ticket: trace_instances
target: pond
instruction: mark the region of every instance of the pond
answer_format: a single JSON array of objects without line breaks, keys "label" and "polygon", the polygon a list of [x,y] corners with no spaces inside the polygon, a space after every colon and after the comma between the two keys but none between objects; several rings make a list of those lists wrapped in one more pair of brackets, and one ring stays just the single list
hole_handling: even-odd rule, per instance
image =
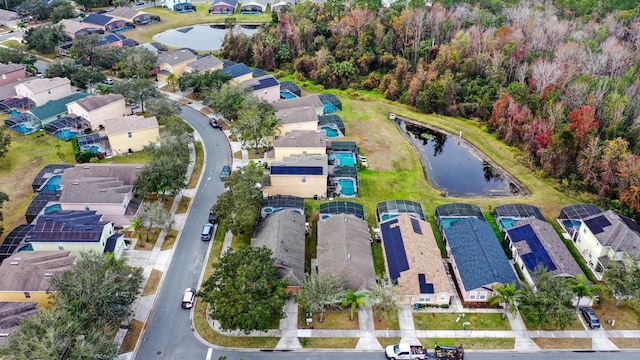
[{"label": "pond", "polygon": [[[170,46],[178,48],[187,47],[195,50],[206,51],[212,51],[221,49],[224,38],[228,30],[222,25],[194,25],[187,27],[168,30],[153,36],[153,40],[164,44]],[[251,36],[258,32],[259,28],[255,26],[246,26],[238,25],[239,29],[248,36]]]},{"label": "pond", "polygon": [[524,195],[523,187],[511,179],[504,170],[492,164],[486,156],[471,146],[459,136],[444,133],[428,127],[404,121],[396,117],[396,121],[405,136],[420,152],[428,179],[433,186],[443,191],[444,196],[491,196]]}]

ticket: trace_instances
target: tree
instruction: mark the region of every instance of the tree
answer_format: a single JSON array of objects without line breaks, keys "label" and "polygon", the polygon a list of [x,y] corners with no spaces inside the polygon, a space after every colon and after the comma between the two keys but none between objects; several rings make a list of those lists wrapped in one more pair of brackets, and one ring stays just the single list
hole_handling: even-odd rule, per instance
[{"label": "tree", "polygon": [[148,78],[152,76],[150,72],[154,67],[158,56],[148,49],[140,47],[129,47],[124,50],[120,59],[119,66],[120,70],[118,75],[122,78]]},{"label": "tree", "polygon": [[[8,195],[3,192],[0,192],[0,210],[2,209],[4,202],[8,201],[9,199]],[[4,228],[2,223],[1,223],[3,220],[3,215],[1,211],[0,212],[0,236],[2,235]],[[2,129],[1,127],[0,130]]]},{"label": "tree", "polygon": [[373,308],[374,313],[376,313],[379,321],[383,321],[384,316],[392,312],[396,312],[398,307],[396,302],[393,285],[390,280],[379,277],[377,280],[373,281],[371,289],[373,289],[368,293],[369,297],[369,301]]},{"label": "tree", "polygon": [[19,8],[18,13],[23,19],[30,16],[38,20],[44,20],[50,17],[51,12],[51,8],[47,4],[40,0],[26,0],[21,3]]},{"label": "tree", "polygon": [[279,121],[275,116],[273,108],[270,104],[263,100],[258,99],[253,96],[249,96],[244,102],[243,107],[238,113],[238,117],[236,121],[232,122],[231,127],[231,132],[242,141],[243,148],[248,149],[253,149],[257,150],[264,142],[265,137],[274,135]]},{"label": "tree", "polygon": [[586,297],[593,298],[595,295],[595,293],[601,290],[600,286],[593,284],[587,284],[585,277],[581,275],[577,275],[572,281],[571,285],[571,289],[573,293],[577,298],[576,305],[576,311],[580,305],[582,298]]},{"label": "tree", "polygon": [[342,299],[342,306],[346,306],[350,307],[350,320],[354,321],[354,314],[358,306],[365,306],[365,300],[366,292],[357,292],[357,293],[350,289],[348,289],[346,293],[343,294]]},{"label": "tree", "polygon": [[278,278],[278,269],[273,265],[275,261],[272,256],[271,250],[265,247],[243,247],[236,251],[228,251],[222,256],[217,264],[213,274],[203,283],[202,290],[198,293],[209,305],[209,314],[211,318],[219,321],[223,330],[238,329],[246,333],[257,330],[266,332],[274,322],[285,317],[283,307],[288,296],[286,292],[288,280]]},{"label": "tree", "polygon": [[638,301],[640,298],[640,270],[633,261],[625,260],[620,262],[611,262],[603,275],[603,281],[616,300],[615,304],[616,308],[623,300],[628,301]]},{"label": "tree", "polygon": [[52,8],[51,17],[54,24],[64,19],[71,19],[76,17],[76,12],[75,8],[69,1],[65,0],[54,0],[52,4]]},{"label": "tree", "polygon": [[536,286],[535,288],[527,283],[523,283],[522,295],[520,299],[520,308],[524,316],[528,318],[532,323],[537,324],[541,326],[554,325],[564,330],[568,326],[574,321],[575,315],[571,303],[573,296],[568,279],[560,277],[555,277],[542,266],[534,270],[534,279],[536,279]]},{"label": "tree", "polygon": [[145,239],[148,243],[150,231],[153,227],[158,226],[165,230],[171,228],[174,222],[172,214],[166,209],[162,201],[158,201],[154,202],[145,202],[140,211],[139,217],[141,222],[147,229]]},{"label": "tree", "polygon": [[91,64],[96,67],[101,69],[108,70],[115,70],[120,60],[120,58],[124,50],[120,47],[108,45],[110,46],[102,46],[95,49],[91,60]]},{"label": "tree", "polygon": [[[27,44],[27,48],[36,50],[45,53],[52,53],[55,49],[65,38],[65,33],[62,25],[57,24],[55,25],[45,25],[33,27],[26,32],[25,40]],[[38,0],[37,1],[42,2]]]},{"label": "tree", "polygon": [[212,107],[227,120],[234,121],[238,116],[239,110],[243,108],[243,104],[249,93],[250,88],[242,88],[238,85],[234,83],[227,83],[221,87],[219,91],[211,91],[210,98]]},{"label": "tree", "polygon": [[106,79],[105,75],[93,67],[76,66],[73,60],[69,59],[56,61],[49,64],[45,72],[46,77],[50,78],[57,77],[65,77],[69,79],[72,85],[84,89],[88,88],[89,84],[100,84]]},{"label": "tree", "polygon": [[84,63],[92,63],[94,55],[100,44],[101,36],[98,34],[80,34],[75,36],[71,48],[70,47],[66,54],[75,60]]},{"label": "tree", "polygon": [[570,112],[567,117],[569,122],[568,126],[575,134],[579,142],[582,142],[587,134],[591,131],[597,129],[598,123],[595,119],[595,111],[592,107],[584,105],[579,109],[575,109]]},{"label": "tree", "polygon": [[2,126],[4,127],[0,127],[0,159],[3,158],[8,151],[12,140],[10,135],[6,129],[6,127]]},{"label": "tree", "polygon": [[262,197],[262,192],[260,186],[263,176],[263,169],[254,163],[251,163],[235,171],[225,180],[227,190],[219,196],[214,208],[220,219],[220,223],[231,231],[235,235],[253,231],[258,219],[258,210]]},{"label": "tree", "polygon": [[167,80],[168,84],[172,85],[174,93],[176,90],[176,86],[179,80],[177,76],[173,73],[172,72],[168,74]]},{"label": "tree", "polygon": [[140,78],[136,78],[128,81],[123,81],[115,84],[112,89],[113,93],[121,94],[126,98],[127,102],[133,104],[140,103],[142,112],[144,112],[144,102],[150,99],[158,97],[160,93],[152,80]]},{"label": "tree", "polygon": [[157,118],[161,122],[170,117],[177,117],[180,113],[180,106],[174,101],[172,101],[164,97],[160,96],[152,99],[147,103],[147,109],[149,113]]},{"label": "tree", "polygon": [[326,274],[315,274],[306,278],[303,283],[302,288],[298,294],[298,301],[311,312],[320,312],[319,323],[324,321],[323,317],[325,308],[329,306],[334,306],[340,303],[342,296],[344,292],[343,288],[346,281],[338,275],[331,273]]},{"label": "tree", "polygon": [[51,280],[51,287],[58,290],[52,297],[54,308],[71,313],[83,327],[88,328],[95,322],[101,322],[108,324],[120,322],[132,314],[131,306],[140,293],[143,282],[142,269],[132,267],[126,264],[126,259],[115,259],[112,254],[107,256],[96,252],[83,252],[73,265],[65,272],[57,273]]},{"label": "tree", "polygon": [[493,292],[492,296],[488,299],[490,304],[493,306],[499,305],[503,306],[504,311],[503,315],[503,319],[506,319],[507,311],[514,315],[515,315],[517,310],[516,301],[522,293],[522,290],[518,289],[516,282],[511,282],[513,283],[497,285],[493,287]]}]

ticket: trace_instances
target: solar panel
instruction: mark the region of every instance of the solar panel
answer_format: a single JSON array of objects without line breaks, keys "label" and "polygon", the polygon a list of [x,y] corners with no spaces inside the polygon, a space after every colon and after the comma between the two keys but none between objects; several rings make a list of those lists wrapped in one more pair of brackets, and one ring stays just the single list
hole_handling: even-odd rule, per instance
[{"label": "solar panel", "polygon": [[540,264],[544,265],[548,271],[552,271],[556,270],[556,267],[543,244],[541,242],[534,230],[530,224],[525,224],[527,225],[520,226],[507,231],[512,242],[517,243],[525,240],[531,252],[524,254],[519,254],[529,271],[532,271]]},{"label": "solar panel", "polygon": [[401,272],[408,270],[409,266],[400,229],[398,225],[398,220],[394,219],[385,223],[381,224],[381,229],[387,263],[389,270],[391,280],[395,280],[400,276]]},{"label": "solar panel", "polygon": [[426,275],[424,274],[418,274],[418,280],[420,288],[420,293],[423,294],[433,294],[434,292],[434,285],[431,283],[427,283],[426,280]]},{"label": "solar panel", "polygon": [[603,215],[602,215],[584,221],[586,226],[590,229],[593,234],[598,234],[604,232],[604,228],[610,226],[611,226],[611,224],[607,218]]},{"label": "solar panel", "polygon": [[418,234],[422,235],[422,232],[420,224],[418,220],[414,218],[411,218],[411,221],[414,232]]},{"label": "solar panel", "polygon": [[272,175],[323,175],[323,166],[271,166],[270,171]]}]

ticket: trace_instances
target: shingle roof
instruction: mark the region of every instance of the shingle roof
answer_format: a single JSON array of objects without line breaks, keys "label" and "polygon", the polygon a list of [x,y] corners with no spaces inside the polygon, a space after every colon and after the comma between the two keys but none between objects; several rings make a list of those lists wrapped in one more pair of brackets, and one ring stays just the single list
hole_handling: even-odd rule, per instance
[{"label": "shingle roof", "polygon": [[69,103],[85,97],[89,96],[89,94],[81,91],[60,99],[48,101],[48,102],[41,106],[30,109],[29,112],[31,113],[39,119],[42,120],[49,118],[56,115],[63,114],[67,113],[67,109],[66,105]]},{"label": "shingle roof", "polygon": [[156,63],[157,65],[168,64],[171,66],[179,64],[184,62],[196,60],[197,56],[191,52],[183,49],[184,50],[178,50],[162,53],[158,55]]},{"label": "shingle roof", "polygon": [[245,64],[241,63],[237,64],[236,64],[223,68],[222,71],[224,73],[231,76],[232,78],[236,78],[250,73],[252,72],[250,68],[248,68]]},{"label": "shingle roof", "polygon": [[507,284],[513,282],[518,282],[513,270],[490,224],[484,221],[472,217],[459,220],[450,227],[444,230],[447,242],[458,269],[458,272],[467,291],[497,283]]},{"label": "shingle roof", "polygon": [[318,245],[317,249],[318,263],[318,270],[320,274],[332,273],[342,276],[346,281],[346,288],[358,292],[370,288],[376,278],[373,264],[369,230],[367,222],[352,215],[340,214],[318,221]]},{"label": "shingle roof", "polygon": [[[446,293],[451,292],[446,272],[434,234],[429,223],[413,218],[406,214],[403,214],[394,219],[381,224],[382,242],[387,268],[392,280],[397,281],[396,293],[400,295],[419,295],[426,289],[421,289],[419,278],[419,273],[424,275],[424,284],[430,284],[431,294]],[[399,270],[398,274],[393,274],[391,269]]]},{"label": "shingle roof", "polygon": [[124,237],[124,235],[119,233],[115,233],[107,238],[106,245],[105,243],[104,253],[113,253],[117,244],[118,240],[123,237]]},{"label": "shingle roof", "polygon": [[0,75],[2,74],[6,74],[23,69],[25,69],[25,65],[19,64],[0,64]]},{"label": "shingle roof", "polygon": [[21,18],[20,17],[16,12],[3,9],[0,9],[0,21],[11,21],[18,20]]},{"label": "shingle roof", "polygon": [[[533,217],[513,223],[513,228],[507,231],[507,234],[518,251],[518,253],[521,258],[527,254],[541,254],[543,258],[545,253],[550,258],[555,269],[547,269],[557,276],[570,276],[583,275],[583,273],[575,260],[552,226],[548,223]],[[528,269],[532,275],[538,262],[533,260],[533,267]],[[532,239],[531,235],[539,241],[528,241],[527,239]],[[525,261],[525,266],[529,266]]]},{"label": "shingle roof", "polygon": [[140,13],[138,10],[128,7],[124,6],[120,6],[122,7],[118,7],[111,12],[110,11],[110,16],[116,17],[124,19],[131,20],[137,15]]},{"label": "shingle roof", "polygon": [[317,94],[312,96],[307,96],[286,100],[282,100],[272,103],[274,110],[277,111],[285,109],[305,107],[318,108],[323,108],[324,105]]},{"label": "shingle roof", "polygon": [[217,5],[228,5],[233,7],[237,6],[238,2],[238,0],[214,0],[212,4],[212,6]]},{"label": "shingle roof", "polygon": [[250,80],[243,82],[242,86],[249,87],[249,86],[255,91],[265,89],[272,87],[279,87],[279,83],[275,77],[271,75],[263,75],[265,76],[255,77]]},{"label": "shingle roof", "polygon": [[145,117],[137,115],[129,115],[124,117],[104,120],[107,136],[148,129],[157,128],[159,127],[157,120],[155,116],[145,118]]},{"label": "shingle roof", "polygon": [[95,24],[100,26],[104,26],[108,24],[109,22],[113,20],[113,18],[109,16],[101,14],[91,14],[89,15],[83,19],[83,22],[88,23]]},{"label": "shingle roof", "polygon": [[612,248],[616,252],[624,252],[640,262],[640,226],[631,219],[618,214],[611,210],[608,210],[603,213],[591,216],[584,219],[584,223],[588,227],[598,240],[602,246],[607,246]]},{"label": "shingle roof", "polygon": [[327,142],[326,133],[320,130],[304,131],[306,130],[295,130],[285,134],[282,136],[276,136],[273,143],[274,148],[279,147],[326,147]]},{"label": "shingle roof", "polygon": [[220,68],[223,64],[221,60],[216,57],[212,55],[204,56],[189,64],[187,67],[193,69],[193,71],[200,72],[212,71],[216,68]]},{"label": "shingle roof", "polygon": [[124,100],[124,96],[120,94],[109,94],[105,95],[91,95],[75,101],[78,105],[88,112],[95,110],[115,102]]},{"label": "shingle roof", "polygon": [[58,87],[65,84],[70,84],[70,80],[66,78],[55,77],[53,78],[38,78],[21,83],[20,85],[26,87],[29,91],[33,93],[37,93],[45,91],[54,88]]},{"label": "shingle roof", "polygon": [[75,262],[75,257],[70,255],[70,251],[22,251],[4,260],[0,266],[0,291],[46,291],[50,289],[50,280],[53,274],[66,271]]},{"label": "shingle roof", "polygon": [[74,35],[79,31],[83,29],[92,28],[98,29],[100,28],[95,25],[90,23],[85,23],[70,19],[64,19],[57,23],[63,26],[66,33],[70,35]]},{"label": "shingle roof", "polygon": [[87,204],[96,203],[123,203],[124,199],[132,190],[138,172],[142,170],[143,165],[137,164],[85,164],[72,167],[74,168],[65,169],[61,182],[63,188],[60,200],[61,203]]},{"label": "shingle roof", "polygon": [[314,108],[308,107],[302,107],[300,108],[283,109],[275,112],[275,117],[279,120],[280,124],[289,124],[304,123],[311,122],[318,123],[318,117]]},{"label": "shingle roof", "polygon": [[291,286],[301,286],[304,279],[305,243],[305,216],[289,209],[274,213],[260,220],[254,232],[251,242],[251,246],[258,247],[265,246],[271,250],[276,261],[276,266],[279,271],[280,277],[288,279]]}]

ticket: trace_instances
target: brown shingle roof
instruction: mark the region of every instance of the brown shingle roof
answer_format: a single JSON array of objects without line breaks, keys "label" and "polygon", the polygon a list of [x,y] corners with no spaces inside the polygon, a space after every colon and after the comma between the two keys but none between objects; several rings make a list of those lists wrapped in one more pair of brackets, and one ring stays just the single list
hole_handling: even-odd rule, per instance
[{"label": "brown shingle roof", "polygon": [[158,128],[159,126],[155,116],[146,118],[142,116],[134,115],[129,115],[124,117],[104,120],[107,135],[115,135],[135,131],[143,130],[147,129]]},{"label": "brown shingle roof", "polygon": [[358,292],[370,288],[376,278],[373,264],[369,230],[367,222],[352,215],[338,214],[332,216],[327,219],[318,221],[318,245],[317,249],[318,263],[318,270],[320,274],[332,273],[342,276],[346,281],[346,288]]},{"label": "brown shingle roof", "polygon": [[106,95],[95,95],[86,97],[75,101],[78,105],[88,112],[95,110],[110,104],[116,102],[124,100],[124,96],[120,94],[110,94]]},{"label": "brown shingle roof", "polygon": [[22,251],[4,260],[0,266],[0,291],[47,291],[50,287],[50,279],[53,274],[65,271],[75,262],[75,256],[70,256],[70,251]]}]

